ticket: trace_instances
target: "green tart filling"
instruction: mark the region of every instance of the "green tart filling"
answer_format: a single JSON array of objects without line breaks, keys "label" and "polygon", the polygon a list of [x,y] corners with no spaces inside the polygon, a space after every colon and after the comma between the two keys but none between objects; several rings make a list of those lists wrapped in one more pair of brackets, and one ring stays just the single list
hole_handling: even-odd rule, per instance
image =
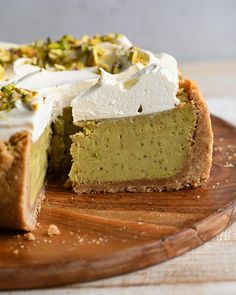
[{"label": "green tart filling", "polygon": [[81,128],[73,124],[72,111],[71,106],[63,109],[62,115],[57,118],[52,124],[52,129],[53,135],[51,145],[51,152],[49,162],[49,172],[50,176],[54,175],[54,174],[62,176],[62,178],[67,177],[71,167],[72,159],[70,152],[70,148],[72,143],[71,137],[70,136],[82,130]]},{"label": "green tart filling", "polygon": [[30,200],[30,204],[33,205],[38,195],[42,188],[44,183],[48,165],[48,157],[50,150],[50,145],[52,132],[51,131],[51,125],[47,126],[42,134],[37,141],[31,144],[30,152],[29,167],[29,188]]},{"label": "green tart filling", "polygon": [[72,167],[69,176],[73,183],[92,183],[122,181],[144,179],[167,178],[177,174],[183,166],[184,160],[190,152],[196,118],[192,104],[184,102],[185,98],[183,96],[181,105],[177,108],[167,111],[148,115],[108,120],[92,121],[82,122],[78,124],[84,130],[72,136],[73,143],[71,149],[73,161]]}]

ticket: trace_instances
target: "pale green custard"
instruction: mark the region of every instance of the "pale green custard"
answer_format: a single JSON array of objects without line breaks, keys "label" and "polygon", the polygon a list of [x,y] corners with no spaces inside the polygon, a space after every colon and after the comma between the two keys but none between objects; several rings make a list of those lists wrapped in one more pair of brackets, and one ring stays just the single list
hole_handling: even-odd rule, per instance
[{"label": "pale green custard", "polygon": [[29,171],[30,171],[29,179],[30,179],[29,185],[30,197],[30,202],[32,206],[34,202],[43,186],[47,170],[48,164],[48,155],[50,150],[51,134],[51,127],[47,126],[42,134],[36,142],[32,143],[31,147],[30,148],[30,159],[29,163],[30,167]]},{"label": "pale green custard", "polygon": [[79,125],[84,130],[72,136],[73,143],[71,149],[73,161],[72,167],[69,176],[73,183],[96,183],[110,181],[122,181],[144,179],[167,178],[173,176],[181,170],[185,159],[190,150],[193,136],[196,117],[195,116],[192,105],[188,102],[175,109],[150,115],[139,116],[126,118],[107,120],[80,122]]},{"label": "pale green custard", "polygon": [[72,158],[70,153],[70,149],[72,142],[70,136],[75,133],[81,131],[81,128],[73,124],[72,111],[73,110],[69,107],[63,109],[62,116],[59,116],[52,124],[52,129],[53,135],[51,145],[51,151],[49,163],[49,171],[50,175],[59,175],[63,177],[67,177],[71,167],[72,162]]}]

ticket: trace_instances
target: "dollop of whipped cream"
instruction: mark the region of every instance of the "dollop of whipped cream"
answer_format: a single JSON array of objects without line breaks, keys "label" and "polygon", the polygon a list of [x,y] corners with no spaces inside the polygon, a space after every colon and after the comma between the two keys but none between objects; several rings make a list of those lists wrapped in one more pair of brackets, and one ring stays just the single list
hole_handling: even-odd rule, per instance
[{"label": "dollop of whipped cream", "polygon": [[150,60],[147,66],[140,64],[136,65],[135,73],[128,74],[129,69],[122,74],[112,75],[101,69],[101,76],[97,84],[78,96],[71,102],[73,118],[75,123],[82,120],[95,120],[111,118],[117,118],[142,115],[169,110],[175,107],[179,104],[179,100],[176,96],[178,88],[178,70],[176,60],[171,56],[167,54],[161,54],[156,56],[146,51],[150,55]]}]

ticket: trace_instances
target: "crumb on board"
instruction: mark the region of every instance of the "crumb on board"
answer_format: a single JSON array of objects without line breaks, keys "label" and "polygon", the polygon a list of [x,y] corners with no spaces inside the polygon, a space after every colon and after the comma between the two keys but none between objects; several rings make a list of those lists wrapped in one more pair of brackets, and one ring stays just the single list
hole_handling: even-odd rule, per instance
[{"label": "crumb on board", "polygon": [[26,240],[30,241],[34,241],[35,239],[35,237],[33,233],[29,232],[30,233],[26,233],[24,236]]},{"label": "crumb on board", "polygon": [[226,168],[231,168],[235,166],[231,163],[226,162],[224,166]]},{"label": "crumb on board", "polygon": [[50,237],[54,235],[60,235],[60,230],[56,225],[52,224],[48,227],[47,233],[49,237]]},{"label": "crumb on board", "polygon": [[215,147],[214,150],[216,152],[222,152],[223,148],[221,147]]},{"label": "crumb on board", "polygon": [[15,249],[13,252],[14,255],[18,255],[19,253],[19,249]]}]

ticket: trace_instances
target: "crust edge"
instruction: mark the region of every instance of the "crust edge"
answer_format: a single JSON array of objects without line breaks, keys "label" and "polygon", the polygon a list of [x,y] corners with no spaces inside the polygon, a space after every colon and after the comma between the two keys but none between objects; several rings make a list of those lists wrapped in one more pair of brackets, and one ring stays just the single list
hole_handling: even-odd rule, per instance
[{"label": "crust edge", "polygon": [[0,206],[1,210],[0,221],[0,227],[3,228],[27,230],[33,230],[36,225],[38,212],[40,212],[41,200],[44,195],[42,191],[41,193],[32,209],[30,208],[28,194],[28,176],[28,162],[31,143],[31,137],[29,131],[22,131],[16,133],[10,138],[8,142],[0,141],[0,188],[1,186],[0,195]]}]

